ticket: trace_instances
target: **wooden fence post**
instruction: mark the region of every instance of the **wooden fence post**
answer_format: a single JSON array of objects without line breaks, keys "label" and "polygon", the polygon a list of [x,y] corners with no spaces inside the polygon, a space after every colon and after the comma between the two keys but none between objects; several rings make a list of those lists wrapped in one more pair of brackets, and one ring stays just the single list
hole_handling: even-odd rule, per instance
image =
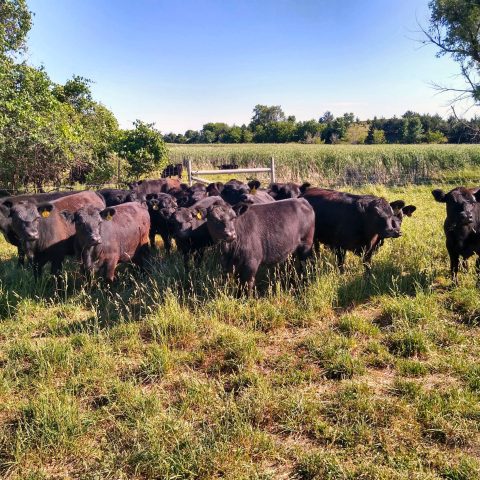
[{"label": "wooden fence post", "polygon": [[271,183],[275,183],[276,179],[275,164],[275,160],[273,156],[271,158],[271,166],[270,164],[271,172]]}]

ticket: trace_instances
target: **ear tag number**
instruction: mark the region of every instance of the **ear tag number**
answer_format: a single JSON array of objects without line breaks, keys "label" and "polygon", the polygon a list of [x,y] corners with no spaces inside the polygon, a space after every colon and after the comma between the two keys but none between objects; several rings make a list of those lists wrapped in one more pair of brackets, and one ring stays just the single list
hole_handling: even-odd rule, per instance
[{"label": "ear tag number", "polygon": [[44,218],[48,218],[50,216],[50,212],[48,210],[44,210],[41,212],[41,216]]}]

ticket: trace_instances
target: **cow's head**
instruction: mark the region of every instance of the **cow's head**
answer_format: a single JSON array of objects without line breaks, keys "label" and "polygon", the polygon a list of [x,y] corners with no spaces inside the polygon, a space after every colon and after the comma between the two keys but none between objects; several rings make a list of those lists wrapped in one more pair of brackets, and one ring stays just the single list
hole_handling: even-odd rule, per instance
[{"label": "cow's head", "polygon": [[158,193],[147,195],[147,204],[150,214],[156,214],[160,215],[164,220],[169,220],[178,207],[177,203],[174,197],[168,194]]},{"label": "cow's head", "polygon": [[175,236],[181,239],[185,239],[191,236],[193,230],[197,228],[206,221],[192,209],[188,208],[181,207],[174,212],[169,219]]},{"label": "cow's head", "polygon": [[281,200],[293,198],[297,198],[300,194],[300,188],[297,184],[293,183],[272,183],[269,188],[268,193],[276,200]]},{"label": "cow's head", "polygon": [[447,216],[447,221],[451,229],[453,229],[458,226],[468,226],[473,223],[474,219],[473,213],[476,205],[480,198],[480,189],[470,189],[463,187],[458,187],[447,193],[440,189],[436,189],[431,192],[437,202],[444,203],[446,204]]},{"label": "cow's head", "polygon": [[221,193],[221,197],[228,203],[232,206],[240,202],[243,195],[250,193],[250,188],[246,185],[236,180],[231,180],[225,184]]},{"label": "cow's head", "polygon": [[24,244],[38,240],[40,235],[39,230],[42,221],[49,218],[54,207],[51,203],[47,203],[38,205],[32,202],[26,201],[13,204],[9,200],[3,203],[8,208],[10,208],[10,216],[12,220],[12,227],[15,233],[20,240]]},{"label": "cow's head", "polygon": [[208,196],[220,196],[222,189],[223,191],[224,184],[221,182],[217,182],[213,183],[210,183],[207,187],[206,189]]},{"label": "cow's head", "polygon": [[357,204],[359,211],[365,216],[366,228],[372,233],[377,235],[381,238],[397,238],[401,236],[401,221],[403,218],[403,207],[409,214],[413,213],[412,206],[406,207],[404,200],[397,200],[389,204],[384,198],[369,196],[365,196],[360,199]]},{"label": "cow's head", "polygon": [[211,236],[214,241],[218,241],[233,242],[237,237],[235,226],[235,221],[237,216],[241,215],[247,211],[250,205],[241,203],[235,206],[235,209],[228,205],[217,204],[212,206],[207,209],[207,227]]},{"label": "cow's head", "polygon": [[96,246],[102,243],[101,226],[103,222],[111,221],[116,212],[115,208],[109,207],[103,210],[91,206],[87,206],[81,208],[75,212],[63,211],[61,213],[66,220],[74,223],[78,243],[85,248]]}]

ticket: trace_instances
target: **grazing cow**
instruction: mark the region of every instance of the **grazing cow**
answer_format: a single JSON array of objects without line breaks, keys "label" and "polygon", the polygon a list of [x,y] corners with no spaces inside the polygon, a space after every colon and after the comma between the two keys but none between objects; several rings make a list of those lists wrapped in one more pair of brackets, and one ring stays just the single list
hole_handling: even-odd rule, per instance
[{"label": "grazing cow", "polygon": [[224,186],[225,185],[221,182],[213,182],[215,183],[210,183],[206,188],[208,196],[220,196]]},{"label": "grazing cow", "polygon": [[162,171],[161,178],[165,178],[177,175],[180,180],[182,178],[183,168],[184,168],[182,164],[178,163],[179,164],[173,164],[167,165],[167,167]]},{"label": "grazing cow", "polygon": [[118,189],[101,189],[96,192],[101,195],[104,199],[107,207],[119,205],[128,202],[136,201],[137,199],[136,194],[130,190]]},{"label": "grazing cow", "polygon": [[249,294],[254,286],[256,273],[261,264],[270,265],[285,261],[291,253],[296,253],[302,261],[309,256],[312,248],[315,228],[315,214],[309,203],[303,199],[290,199],[277,202],[255,205],[247,205],[241,204],[236,207],[236,211],[228,205],[214,205],[207,210],[207,226],[211,236],[216,241],[222,241],[222,264],[228,273],[235,271],[238,275],[242,284],[247,285]]},{"label": "grazing cow", "polygon": [[171,217],[171,222],[176,242],[178,248],[183,254],[186,268],[188,265],[188,259],[192,254],[195,260],[200,260],[203,254],[203,250],[214,243],[209,233],[206,223],[206,216],[208,207],[217,204],[225,204],[221,197],[207,197],[188,208],[179,208]]},{"label": "grazing cow", "polygon": [[171,240],[173,236],[173,230],[171,222],[171,218],[172,216],[178,208],[177,202],[171,195],[163,193],[158,194],[149,194],[147,200],[147,204],[150,217],[150,227],[149,238],[151,247],[155,249],[155,235],[159,234],[162,238],[167,254],[170,253],[171,247]]},{"label": "grazing cow", "polygon": [[300,186],[291,182],[286,183],[272,183],[267,190],[268,194],[276,200],[282,200],[292,198],[297,198],[301,195]]},{"label": "grazing cow", "polygon": [[60,271],[65,256],[74,254],[74,244],[75,228],[64,216],[63,212],[75,213],[79,209],[85,206],[96,206],[102,209],[106,207],[102,197],[93,191],[84,191],[43,203],[29,201],[19,202],[12,205],[10,209],[10,214],[12,218],[12,228],[19,239],[26,255],[33,262],[35,280],[39,277],[45,264],[51,261],[51,273],[55,275]]},{"label": "grazing cow", "polygon": [[83,270],[92,274],[100,271],[106,282],[113,282],[118,263],[128,263],[132,262],[143,268],[145,257],[148,253],[148,237],[150,226],[150,218],[146,206],[131,201],[114,207],[100,208],[90,205],[85,206],[73,213],[67,211],[63,212],[66,219],[75,229],[75,248],[77,255],[81,258]]},{"label": "grazing cow", "polygon": [[253,180],[248,182],[249,192],[241,195],[240,200],[241,203],[255,204],[259,204],[268,203],[275,201],[275,199],[267,193],[267,191],[259,189],[261,183],[257,180]]},{"label": "grazing cow", "polygon": [[222,164],[216,168],[223,170],[234,170],[239,168],[239,165],[237,164]]},{"label": "grazing cow", "polygon": [[0,204],[0,232],[5,236],[6,241],[17,247],[18,253],[18,265],[23,266],[25,254],[23,248],[19,239],[15,233],[12,226],[11,207],[16,203],[31,201],[31,202],[38,203],[46,202],[67,196],[78,192],[67,191],[69,192],[56,192],[33,194],[25,194],[4,198]]},{"label": "grazing cow", "polygon": [[315,234],[315,244],[323,243],[334,250],[339,268],[343,272],[346,251],[350,251],[361,257],[368,273],[371,269],[371,258],[373,254],[382,244],[385,238],[398,238],[401,234],[401,225],[404,215],[410,216],[417,208],[412,205],[406,206],[404,201],[398,200],[389,204],[384,198],[368,195],[356,195],[327,189],[313,188],[307,188],[303,196],[312,206],[315,212],[316,221]]},{"label": "grazing cow", "polygon": [[170,190],[180,188],[180,181],[177,179],[164,178],[166,179],[142,180],[135,182],[129,183],[128,185],[131,190],[137,194],[137,200],[141,202],[146,200],[146,195],[153,193],[166,193]]},{"label": "grazing cow", "polygon": [[450,260],[450,269],[452,278],[456,283],[459,266],[459,262],[460,256],[465,260],[477,253],[476,268],[478,278],[477,282],[480,283],[480,205],[480,188],[472,188],[458,187],[447,193],[440,189],[433,190],[432,193],[436,201],[442,203],[446,203],[446,211],[447,215],[444,224],[444,228],[446,239],[446,245]]}]

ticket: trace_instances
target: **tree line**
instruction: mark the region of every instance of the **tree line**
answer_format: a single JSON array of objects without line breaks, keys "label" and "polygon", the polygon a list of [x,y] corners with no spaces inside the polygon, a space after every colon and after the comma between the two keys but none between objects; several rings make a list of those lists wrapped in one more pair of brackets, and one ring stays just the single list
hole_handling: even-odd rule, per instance
[{"label": "tree line", "polygon": [[32,188],[41,189],[44,185],[80,182],[99,183],[109,182],[116,178],[120,166],[122,178],[135,177],[161,167],[166,161],[166,148],[160,132],[152,125],[141,121],[135,121],[132,129],[121,130],[114,114],[103,105],[92,98],[91,81],[76,74],[62,85],[52,81],[44,68],[30,65],[22,59],[26,49],[26,37],[32,25],[32,15],[25,0],[3,0],[0,4],[0,186],[11,189]]},{"label": "tree line", "polygon": [[294,142],[335,144],[339,143],[362,144],[376,144],[389,143],[398,144],[441,143],[477,143],[480,118],[475,117],[468,121],[460,121],[453,115],[446,120],[439,115],[421,114],[409,110],[402,117],[382,118],[374,118],[373,120],[361,121],[352,113],[346,113],[337,117],[327,111],[320,118],[297,122],[295,116],[286,116],[281,106],[255,105],[251,122],[240,126],[217,122],[206,123],[201,130],[188,130],[183,134],[169,133],[164,135],[164,140],[169,143],[281,143]]}]

